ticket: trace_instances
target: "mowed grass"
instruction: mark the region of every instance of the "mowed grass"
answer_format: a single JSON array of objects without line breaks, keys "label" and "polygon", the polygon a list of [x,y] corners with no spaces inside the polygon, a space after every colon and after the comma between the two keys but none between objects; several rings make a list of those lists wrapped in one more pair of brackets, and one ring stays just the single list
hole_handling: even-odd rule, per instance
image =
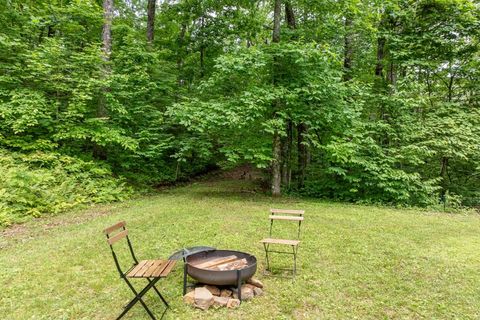
[{"label": "mowed grass", "polygon": [[[211,309],[204,313],[182,303],[182,265],[178,264],[171,276],[160,282],[160,288],[172,306],[165,319],[480,319],[480,218],[476,215],[448,214],[329,203],[291,198],[274,199],[251,191],[252,187],[249,182],[223,181],[219,182],[202,182],[161,192],[157,195],[141,198],[112,206],[104,206],[28,223],[13,235],[3,235],[0,244],[0,319],[114,319],[133,295],[118,276],[102,229],[120,220],[126,220],[137,255],[142,259],[164,258],[182,247],[207,245],[250,252],[257,256],[259,262],[257,275],[266,285],[265,295],[244,303],[237,310]],[[268,211],[269,207],[306,209],[299,255],[299,271],[295,282],[286,277],[261,275],[264,269],[264,252],[259,240],[268,234]],[[152,291],[145,300],[158,316],[163,311],[163,307]],[[125,319],[149,319],[142,307],[137,304]],[[276,267],[290,267],[291,256],[275,256],[272,260]],[[289,222],[281,222],[280,234],[287,234]],[[122,251],[121,258],[127,258],[126,251]],[[140,281],[135,281],[138,287],[145,285]]]}]

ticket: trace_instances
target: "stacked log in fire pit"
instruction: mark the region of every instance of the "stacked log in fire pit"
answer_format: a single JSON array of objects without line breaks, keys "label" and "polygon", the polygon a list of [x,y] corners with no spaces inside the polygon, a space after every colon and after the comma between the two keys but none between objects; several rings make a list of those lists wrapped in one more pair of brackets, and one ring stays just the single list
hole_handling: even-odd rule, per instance
[{"label": "stacked log in fire pit", "polygon": [[230,255],[226,257],[222,257],[211,259],[201,263],[195,264],[196,269],[197,268],[211,270],[220,271],[235,270],[242,269],[247,266],[247,262],[246,258],[240,258],[236,255]]}]

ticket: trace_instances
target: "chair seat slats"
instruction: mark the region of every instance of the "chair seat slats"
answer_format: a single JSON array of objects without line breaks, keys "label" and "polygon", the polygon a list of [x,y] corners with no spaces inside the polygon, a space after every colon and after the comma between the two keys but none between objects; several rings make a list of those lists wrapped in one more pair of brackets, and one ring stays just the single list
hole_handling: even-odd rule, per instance
[{"label": "chair seat slats", "polygon": [[146,272],[151,266],[155,261],[156,260],[148,260],[145,264],[134,276],[137,277],[143,277]]},{"label": "chair seat slats", "polygon": [[148,269],[144,274],[144,277],[148,277],[152,276],[156,269],[161,266],[161,265],[165,263],[163,260],[155,260],[154,262]]},{"label": "chair seat slats", "polygon": [[289,245],[296,246],[301,242],[298,240],[280,239],[269,238],[265,238],[260,241],[261,243],[276,244]]},{"label": "chair seat slats", "polygon": [[155,277],[160,277],[160,276],[162,272],[167,266],[169,261],[167,260],[161,262],[163,263],[157,267],[152,273],[152,276]]},{"label": "chair seat slats", "polygon": [[176,261],[172,260],[169,260],[168,266],[166,267],[160,275],[162,277],[166,277],[171,271],[176,264]]},{"label": "chair seat slats", "polygon": [[292,216],[283,216],[271,215],[270,214],[269,219],[274,220],[278,220],[295,221],[303,221],[304,219],[302,215],[302,217]]},{"label": "chair seat slats", "polygon": [[128,276],[131,276],[136,274],[144,265],[148,260],[141,260],[133,269],[128,272]]},{"label": "chair seat slats", "polygon": [[132,278],[147,278],[166,277],[174,267],[177,261],[169,260],[141,260],[129,273],[128,271],[127,277]]}]

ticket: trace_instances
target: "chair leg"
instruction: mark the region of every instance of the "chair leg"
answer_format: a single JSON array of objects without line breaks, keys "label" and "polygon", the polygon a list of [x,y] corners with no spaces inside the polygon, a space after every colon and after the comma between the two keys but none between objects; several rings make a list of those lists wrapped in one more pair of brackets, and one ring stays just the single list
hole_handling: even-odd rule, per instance
[{"label": "chair leg", "polygon": [[269,245],[265,243],[263,243],[265,251],[266,261],[267,267],[266,265],[266,270],[270,270],[269,262],[269,258],[268,251]]},{"label": "chair leg", "polygon": [[241,289],[242,280],[241,279],[241,270],[236,270],[237,280],[237,295],[240,302],[240,303],[242,302]]},{"label": "chair leg", "polygon": [[295,279],[296,269],[296,259],[295,246],[292,246],[293,254],[294,261],[293,270],[293,276]]},{"label": "chair leg", "polygon": [[187,265],[185,261],[184,260],[184,265],[183,282],[183,295],[186,295],[187,287]]},{"label": "chair leg", "polygon": [[297,263],[297,258],[298,246],[292,246],[294,259],[293,277],[294,279],[296,275]]},{"label": "chair leg", "polygon": [[135,295],[135,298],[130,301],[122,312],[117,318],[117,320],[121,319],[137,302],[140,302],[151,318],[152,320],[156,320],[155,316],[153,314],[147,306],[142,299],[142,298],[154,285],[160,278],[157,278],[148,282],[150,283],[139,292],[141,293],[137,293],[135,289],[131,284],[125,277],[124,279],[130,288]]}]

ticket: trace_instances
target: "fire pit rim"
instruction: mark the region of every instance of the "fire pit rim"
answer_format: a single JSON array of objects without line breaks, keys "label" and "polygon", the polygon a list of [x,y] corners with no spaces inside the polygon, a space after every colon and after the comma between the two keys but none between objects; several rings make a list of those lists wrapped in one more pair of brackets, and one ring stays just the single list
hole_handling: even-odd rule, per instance
[{"label": "fire pit rim", "polygon": [[[257,258],[253,255],[249,253],[236,250],[220,249],[216,249],[214,250],[213,250],[198,252],[194,254],[190,255],[185,259],[185,263],[189,266],[196,269],[201,270],[216,272],[230,272],[228,271],[236,272],[236,270],[243,270],[251,267],[257,264]],[[247,264],[247,265],[240,269],[230,270],[218,270],[214,269],[202,268],[197,267],[193,264],[192,264],[188,261],[190,257],[194,257],[198,255],[205,254],[209,252],[218,252],[220,251],[225,251],[231,254],[239,253],[240,254],[252,259],[252,262]]]}]

